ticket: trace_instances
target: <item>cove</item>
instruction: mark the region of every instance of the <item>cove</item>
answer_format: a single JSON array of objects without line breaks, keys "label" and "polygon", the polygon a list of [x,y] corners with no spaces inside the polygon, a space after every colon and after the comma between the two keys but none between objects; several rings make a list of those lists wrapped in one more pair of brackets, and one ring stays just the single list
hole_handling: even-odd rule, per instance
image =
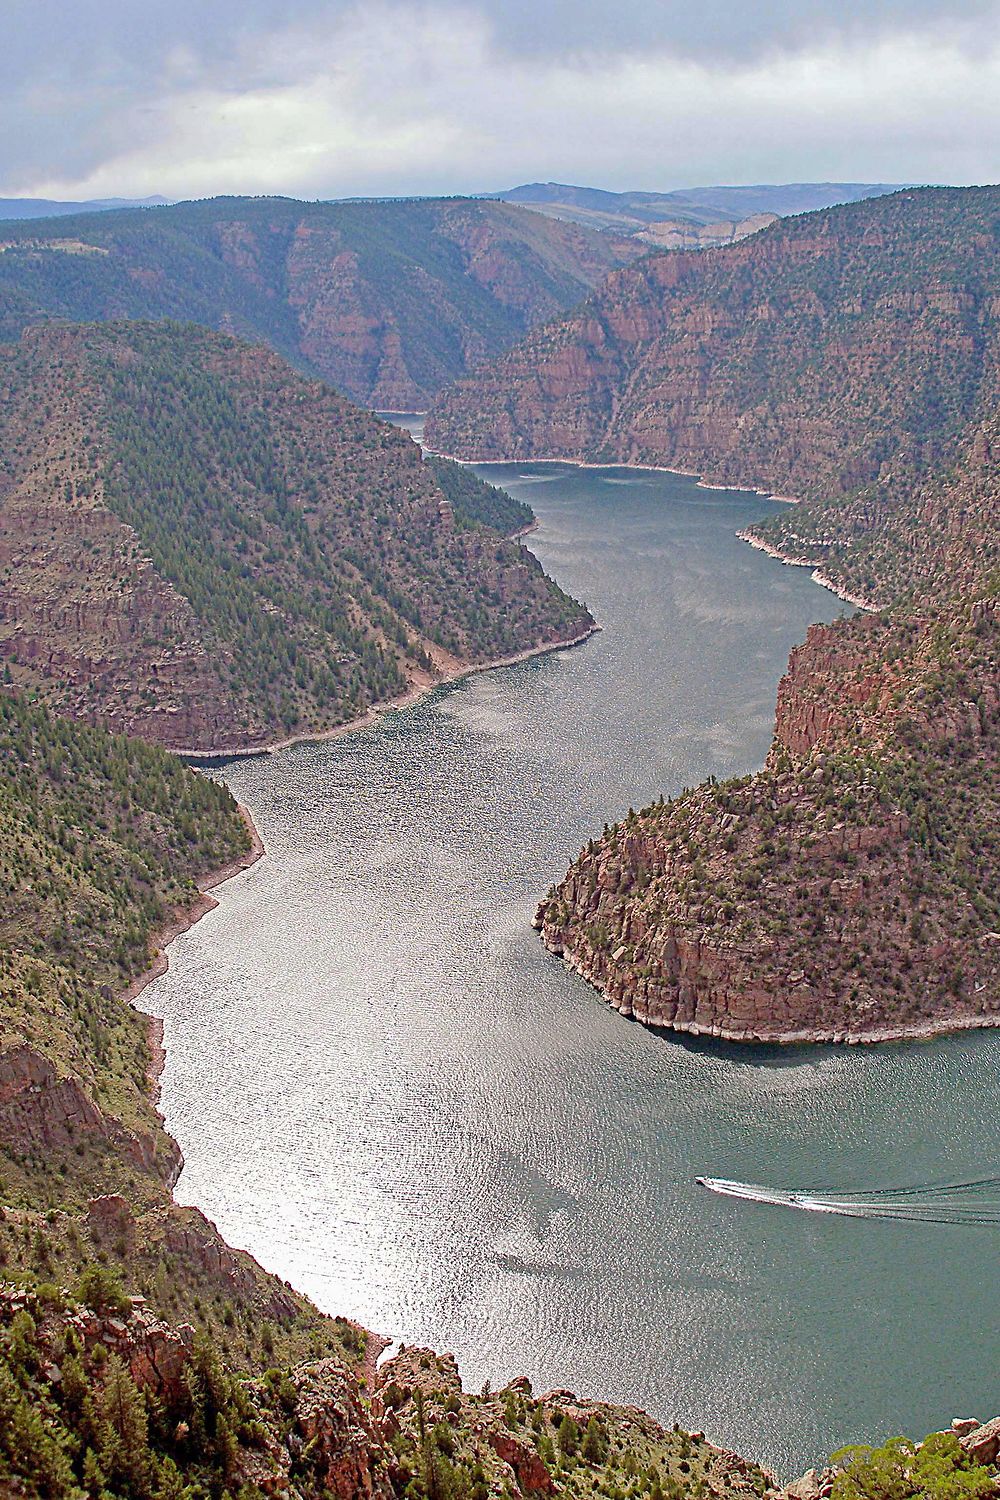
[{"label": "cove", "polygon": [[528,542],[555,579],[590,605],[604,629],[582,646],[463,681],[352,736],[218,768],[254,816],[269,856],[217,892],[222,904],[172,946],[170,969],[142,998],[166,1023],[165,1115],[187,1158],[177,1195],[322,1305],[392,1336],[455,1352],[470,1387],[527,1372],[535,1384],[637,1403],[792,1475],[844,1442],[945,1426],[952,1415],[992,1415],[997,1393],[988,1389],[996,1338],[996,1228],[856,1220],[719,1197],[695,1185],[699,1174],[795,1188],[866,1190],[989,1175],[998,1153],[1000,1034],[986,1031],[930,1043],[861,1049],[755,1050],[683,1042],[622,1020],[543,948],[529,925],[537,899],[603,822],[712,773],[721,777],[759,766],[770,742],[777,681],[810,620],[834,618],[845,606],[810,580],[736,540],[771,502],[664,473],[531,464],[481,469],[534,506],[541,524]]}]

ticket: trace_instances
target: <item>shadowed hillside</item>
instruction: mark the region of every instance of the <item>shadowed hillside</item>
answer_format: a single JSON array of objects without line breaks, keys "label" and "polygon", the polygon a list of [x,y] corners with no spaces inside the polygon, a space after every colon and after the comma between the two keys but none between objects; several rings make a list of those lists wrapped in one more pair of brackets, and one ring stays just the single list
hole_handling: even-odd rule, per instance
[{"label": "shadowed hillside", "polygon": [[51,320],[187,319],[269,344],[305,370],[320,375],[357,402],[381,409],[421,410],[441,386],[514,343],[529,329],[576,304],[613,269],[641,254],[644,247],[503,203],[455,199],[382,202],[305,203],[290,199],[217,198],[150,209],[123,210],[0,224],[0,337],[14,337],[26,326]]}]

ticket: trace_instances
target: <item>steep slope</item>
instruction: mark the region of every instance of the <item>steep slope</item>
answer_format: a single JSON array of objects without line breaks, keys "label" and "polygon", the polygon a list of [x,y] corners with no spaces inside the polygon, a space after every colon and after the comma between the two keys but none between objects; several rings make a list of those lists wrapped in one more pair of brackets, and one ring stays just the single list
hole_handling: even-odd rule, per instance
[{"label": "steep slope", "polygon": [[269,344],[310,373],[322,375],[354,400],[382,409],[421,410],[441,386],[512,344],[529,329],[576,304],[614,268],[642,254],[644,247],[498,202],[415,200],[404,202],[304,203],[288,199],[221,198],[168,206],[7,223],[0,230],[0,337],[14,338],[27,326],[56,318],[74,321],[155,318],[187,319]]},{"label": "steep slope", "polygon": [[407,690],[480,663],[579,637],[593,622],[549,581],[531,555],[476,519],[476,505],[442,489],[434,467],[408,437],[291,370],[274,353],[205,331],[170,323],[34,329],[0,357],[0,657],[13,684],[42,693],[58,709],[179,748],[204,751],[250,746],[334,727]]},{"label": "steep slope", "polygon": [[655,464],[700,472],[719,482],[753,485],[801,498],[832,498],[871,485],[933,472],[956,458],[962,439],[995,401],[1000,360],[1000,188],[913,190],[780,222],[741,244],[703,254],[661,254],[618,273],[574,314],[539,331],[508,355],[447,391],[427,420],[426,440],[444,452],[485,459],[542,456]]},{"label": "steep slope", "polygon": [[[775,1492],[772,1477],[759,1466],[676,1428],[669,1431],[641,1412],[556,1391],[535,1397],[524,1377],[496,1393],[465,1394],[451,1356],[409,1349],[377,1373],[375,1392],[341,1362],[330,1358],[256,1372],[256,1379],[237,1379],[215,1348],[128,1302],[96,1306],[90,1282],[88,1303],[47,1288],[44,1294],[0,1291],[0,1400],[6,1421],[0,1432],[0,1489],[24,1500],[136,1500],[210,1496],[304,1500],[508,1500],[513,1495],[612,1496],[626,1484],[634,1500],[714,1494],[720,1500],[753,1500]],[[985,1491],[995,1474],[981,1469]]]}]

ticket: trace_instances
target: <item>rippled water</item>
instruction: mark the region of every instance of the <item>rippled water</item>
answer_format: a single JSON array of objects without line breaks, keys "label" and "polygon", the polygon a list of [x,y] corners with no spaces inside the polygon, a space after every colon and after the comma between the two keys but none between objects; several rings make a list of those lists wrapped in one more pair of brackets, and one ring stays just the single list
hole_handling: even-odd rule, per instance
[{"label": "rippled water", "polygon": [[701,779],[759,765],[769,744],[777,679],[809,620],[836,616],[841,605],[800,570],[784,568],[736,541],[733,533],[770,504],[747,494],[708,492],[677,476],[536,466],[491,471],[535,506],[543,524],[530,543],[551,573],[591,606],[606,628],[582,647],[463,682],[365,732],[224,767],[222,774],[255,815],[270,855],[221,891],[221,907],[173,945],[170,972],[144,998],[168,1023],[164,1109],[188,1159],[178,1196],[204,1208],[228,1237],[334,1310],[401,1338],[455,1351],[472,1386],[526,1371],[536,1383],[637,1402],[793,1473],[846,1440],[929,1428],[955,1415],[1000,1410],[995,1370],[997,1229],[826,1216],[716,1196],[695,1185],[699,1173],[787,1187],[866,1189],[983,1176],[997,1159],[999,1034],[861,1051],[824,1048],[783,1052],[685,1044],[621,1019],[543,949],[528,924],[536,901],[584,839],[627,808]]}]

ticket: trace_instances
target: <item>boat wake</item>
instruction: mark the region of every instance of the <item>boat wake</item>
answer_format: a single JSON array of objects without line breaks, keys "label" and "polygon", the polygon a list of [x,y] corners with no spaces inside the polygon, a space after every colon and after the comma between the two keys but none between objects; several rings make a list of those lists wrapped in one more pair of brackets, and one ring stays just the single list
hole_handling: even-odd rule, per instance
[{"label": "boat wake", "polygon": [[770,1205],[859,1218],[892,1219],[957,1225],[1000,1224],[1000,1176],[963,1182],[916,1187],[875,1189],[865,1193],[823,1189],[789,1190],[719,1178],[697,1177],[697,1183],[718,1194]]}]

